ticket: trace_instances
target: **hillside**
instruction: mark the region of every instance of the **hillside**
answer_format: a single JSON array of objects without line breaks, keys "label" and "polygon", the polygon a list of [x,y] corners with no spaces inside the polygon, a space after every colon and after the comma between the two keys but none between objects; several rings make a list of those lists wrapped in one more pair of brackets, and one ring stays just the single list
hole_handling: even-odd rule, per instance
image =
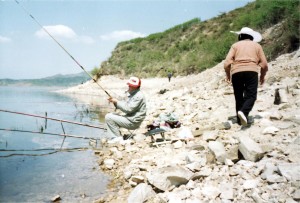
[{"label": "hillside", "polygon": [[172,72],[176,75],[187,75],[201,72],[206,69],[214,66],[222,61],[225,57],[230,47],[237,39],[236,35],[229,32],[232,30],[237,31],[245,26],[250,27],[262,33],[264,39],[261,44],[269,61],[274,59],[280,55],[285,53],[289,53],[299,48],[299,0],[293,0],[288,1],[278,0],[266,1],[264,0],[258,0],[251,3],[242,8],[239,8],[228,13],[223,13],[216,17],[202,22],[201,19],[196,18],[165,31],[161,33],[152,34],[144,38],[139,38],[119,43],[108,60],[102,63],[97,76],[106,75],[117,74],[121,76],[134,74],[143,77],[165,77],[168,72]]},{"label": "hillside", "polygon": [[39,79],[22,79],[18,80],[12,79],[0,79],[0,86],[17,85],[37,86],[60,86],[64,87],[77,85],[87,81],[90,78],[83,72],[81,73],[76,74],[62,75],[60,74],[52,76]]}]

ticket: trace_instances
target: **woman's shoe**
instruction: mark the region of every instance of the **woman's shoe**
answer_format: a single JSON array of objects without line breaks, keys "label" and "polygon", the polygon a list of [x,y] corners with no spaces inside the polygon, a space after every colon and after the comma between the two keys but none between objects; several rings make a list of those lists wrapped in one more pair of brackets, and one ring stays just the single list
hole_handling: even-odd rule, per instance
[{"label": "woman's shoe", "polygon": [[238,111],[238,116],[240,119],[241,123],[243,126],[247,126],[247,119],[243,112],[242,111]]}]

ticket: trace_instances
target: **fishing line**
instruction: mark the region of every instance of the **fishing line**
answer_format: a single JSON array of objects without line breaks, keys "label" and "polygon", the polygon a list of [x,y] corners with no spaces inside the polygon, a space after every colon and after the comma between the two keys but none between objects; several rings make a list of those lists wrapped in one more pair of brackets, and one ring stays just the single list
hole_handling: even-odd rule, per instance
[{"label": "fishing line", "polygon": [[[61,150],[60,148],[42,148],[38,149],[0,149],[1,152],[9,152],[22,151],[26,152],[39,151],[48,151]],[[79,147],[75,147],[77,148],[64,148],[63,150],[87,150],[90,148],[84,147],[86,148]]]},{"label": "fishing line", "polygon": [[0,112],[4,112],[9,113],[23,115],[33,117],[42,118],[51,120],[55,121],[68,123],[78,125],[89,127],[101,129],[106,130],[106,128],[104,127],[92,125],[78,122],[71,121],[67,120],[63,120],[49,117],[45,116],[35,115],[36,114],[31,114],[20,112],[6,110],[0,109]]},{"label": "fishing line", "polygon": [[69,134],[64,134],[54,133],[46,132],[32,131],[26,130],[10,129],[6,129],[0,128],[0,131],[18,132],[28,133],[37,134],[51,135],[56,136],[58,136],[67,137],[83,139],[96,140],[100,140],[100,138],[89,137],[73,135]]},{"label": "fishing line", "polygon": [[14,153],[6,155],[0,155],[0,158],[5,158],[13,156],[42,156],[49,155],[60,152],[66,152],[83,151],[90,149],[88,148],[71,148],[59,149],[54,148],[50,149],[43,149],[27,150],[10,150],[0,149],[0,151],[6,152],[19,151],[53,151],[51,152],[40,154],[28,154]]},{"label": "fishing line", "polygon": [[76,64],[91,78],[105,93],[111,98],[112,96],[97,82],[84,68],[68,51],[49,33],[48,30],[43,27],[34,17],[34,16],[29,13],[26,8],[22,5],[16,0],[15,1],[29,16],[44,30],[58,45],[64,50],[67,55],[69,55],[72,60],[75,61]]}]

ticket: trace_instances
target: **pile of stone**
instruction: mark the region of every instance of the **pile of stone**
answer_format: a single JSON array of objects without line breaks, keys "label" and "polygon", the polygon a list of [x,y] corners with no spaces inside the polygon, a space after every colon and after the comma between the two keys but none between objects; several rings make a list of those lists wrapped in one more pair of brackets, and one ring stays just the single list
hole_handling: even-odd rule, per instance
[{"label": "pile of stone", "polygon": [[[99,164],[103,171],[111,175],[112,180],[106,195],[95,202],[127,202],[131,203],[154,202],[184,203],[217,202],[253,202],[260,203],[269,202],[292,203],[300,201],[300,88],[300,61],[299,52],[284,55],[269,63],[269,69],[266,85],[259,87],[258,98],[251,113],[251,125],[243,128],[237,124],[235,118],[235,104],[232,87],[224,81],[225,77],[222,63],[200,74],[183,77],[172,78],[171,82],[161,81],[162,85],[144,90],[148,101],[148,116],[140,129],[135,132],[134,140],[127,140],[122,143],[111,145],[103,143],[103,148],[95,153],[99,155]],[[146,125],[157,119],[160,113],[172,112],[179,117],[182,127],[175,129],[170,129],[166,134],[167,141],[157,145],[151,144],[151,139],[145,136]],[[156,135],[157,140],[160,135]]]}]

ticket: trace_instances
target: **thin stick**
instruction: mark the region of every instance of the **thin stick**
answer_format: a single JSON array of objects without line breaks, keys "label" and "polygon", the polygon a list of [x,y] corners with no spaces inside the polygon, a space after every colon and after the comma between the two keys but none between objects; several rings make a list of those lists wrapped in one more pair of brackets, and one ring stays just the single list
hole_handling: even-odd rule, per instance
[{"label": "thin stick", "polygon": [[[62,149],[64,142],[66,138],[66,136],[65,136],[64,136],[63,141],[61,145],[60,149]],[[65,130],[64,129],[62,121],[61,123],[62,129],[64,134],[65,135]]]},{"label": "thin stick", "polygon": [[[65,151],[65,152],[80,151],[86,150],[89,148],[67,148],[62,150],[52,149],[44,149],[47,150],[54,150],[54,151],[42,154],[23,154],[15,153],[7,155],[0,156],[0,158],[5,158],[13,156],[42,156],[49,155],[60,152]],[[1,151],[27,151],[25,150],[0,150]],[[31,150],[34,151],[42,151],[43,149],[39,150]],[[29,149],[28,151],[30,151]]]},{"label": "thin stick", "polygon": [[65,120],[62,120],[54,118],[47,117],[31,114],[24,113],[20,112],[12,111],[0,109],[0,112],[4,112],[9,113],[18,114],[28,116],[34,117],[43,118],[56,121],[68,123],[79,125],[82,125],[83,126],[95,128],[107,130],[106,129],[105,127],[96,126],[88,124],[77,122]]},{"label": "thin stick", "polygon": [[[57,148],[42,148],[40,149],[0,149],[1,152],[5,152],[20,151],[30,151],[28,152],[35,151],[46,151],[61,150]],[[87,147],[83,148],[81,147],[78,147],[74,148],[64,148],[63,150],[67,151],[72,150],[84,150],[88,149]]]},{"label": "thin stick", "polygon": [[87,137],[74,135],[66,134],[50,133],[45,132],[31,131],[25,130],[9,129],[4,129],[0,128],[0,131],[4,131],[19,132],[29,133],[40,134],[50,135],[70,137],[75,138],[88,139],[92,139],[96,140],[101,138]]},{"label": "thin stick", "polygon": [[111,95],[96,81],[84,68],[68,51],[49,33],[47,29],[43,28],[45,27],[43,26],[27,11],[24,6],[20,4],[17,0],[15,0],[15,1],[34,21],[49,35],[67,54],[68,55],[69,55],[72,60],[76,62],[75,63],[92,79],[111,99]]},{"label": "thin stick", "polygon": [[47,129],[47,112],[45,112],[45,118],[46,116],[45,121],[45,129]]}]

